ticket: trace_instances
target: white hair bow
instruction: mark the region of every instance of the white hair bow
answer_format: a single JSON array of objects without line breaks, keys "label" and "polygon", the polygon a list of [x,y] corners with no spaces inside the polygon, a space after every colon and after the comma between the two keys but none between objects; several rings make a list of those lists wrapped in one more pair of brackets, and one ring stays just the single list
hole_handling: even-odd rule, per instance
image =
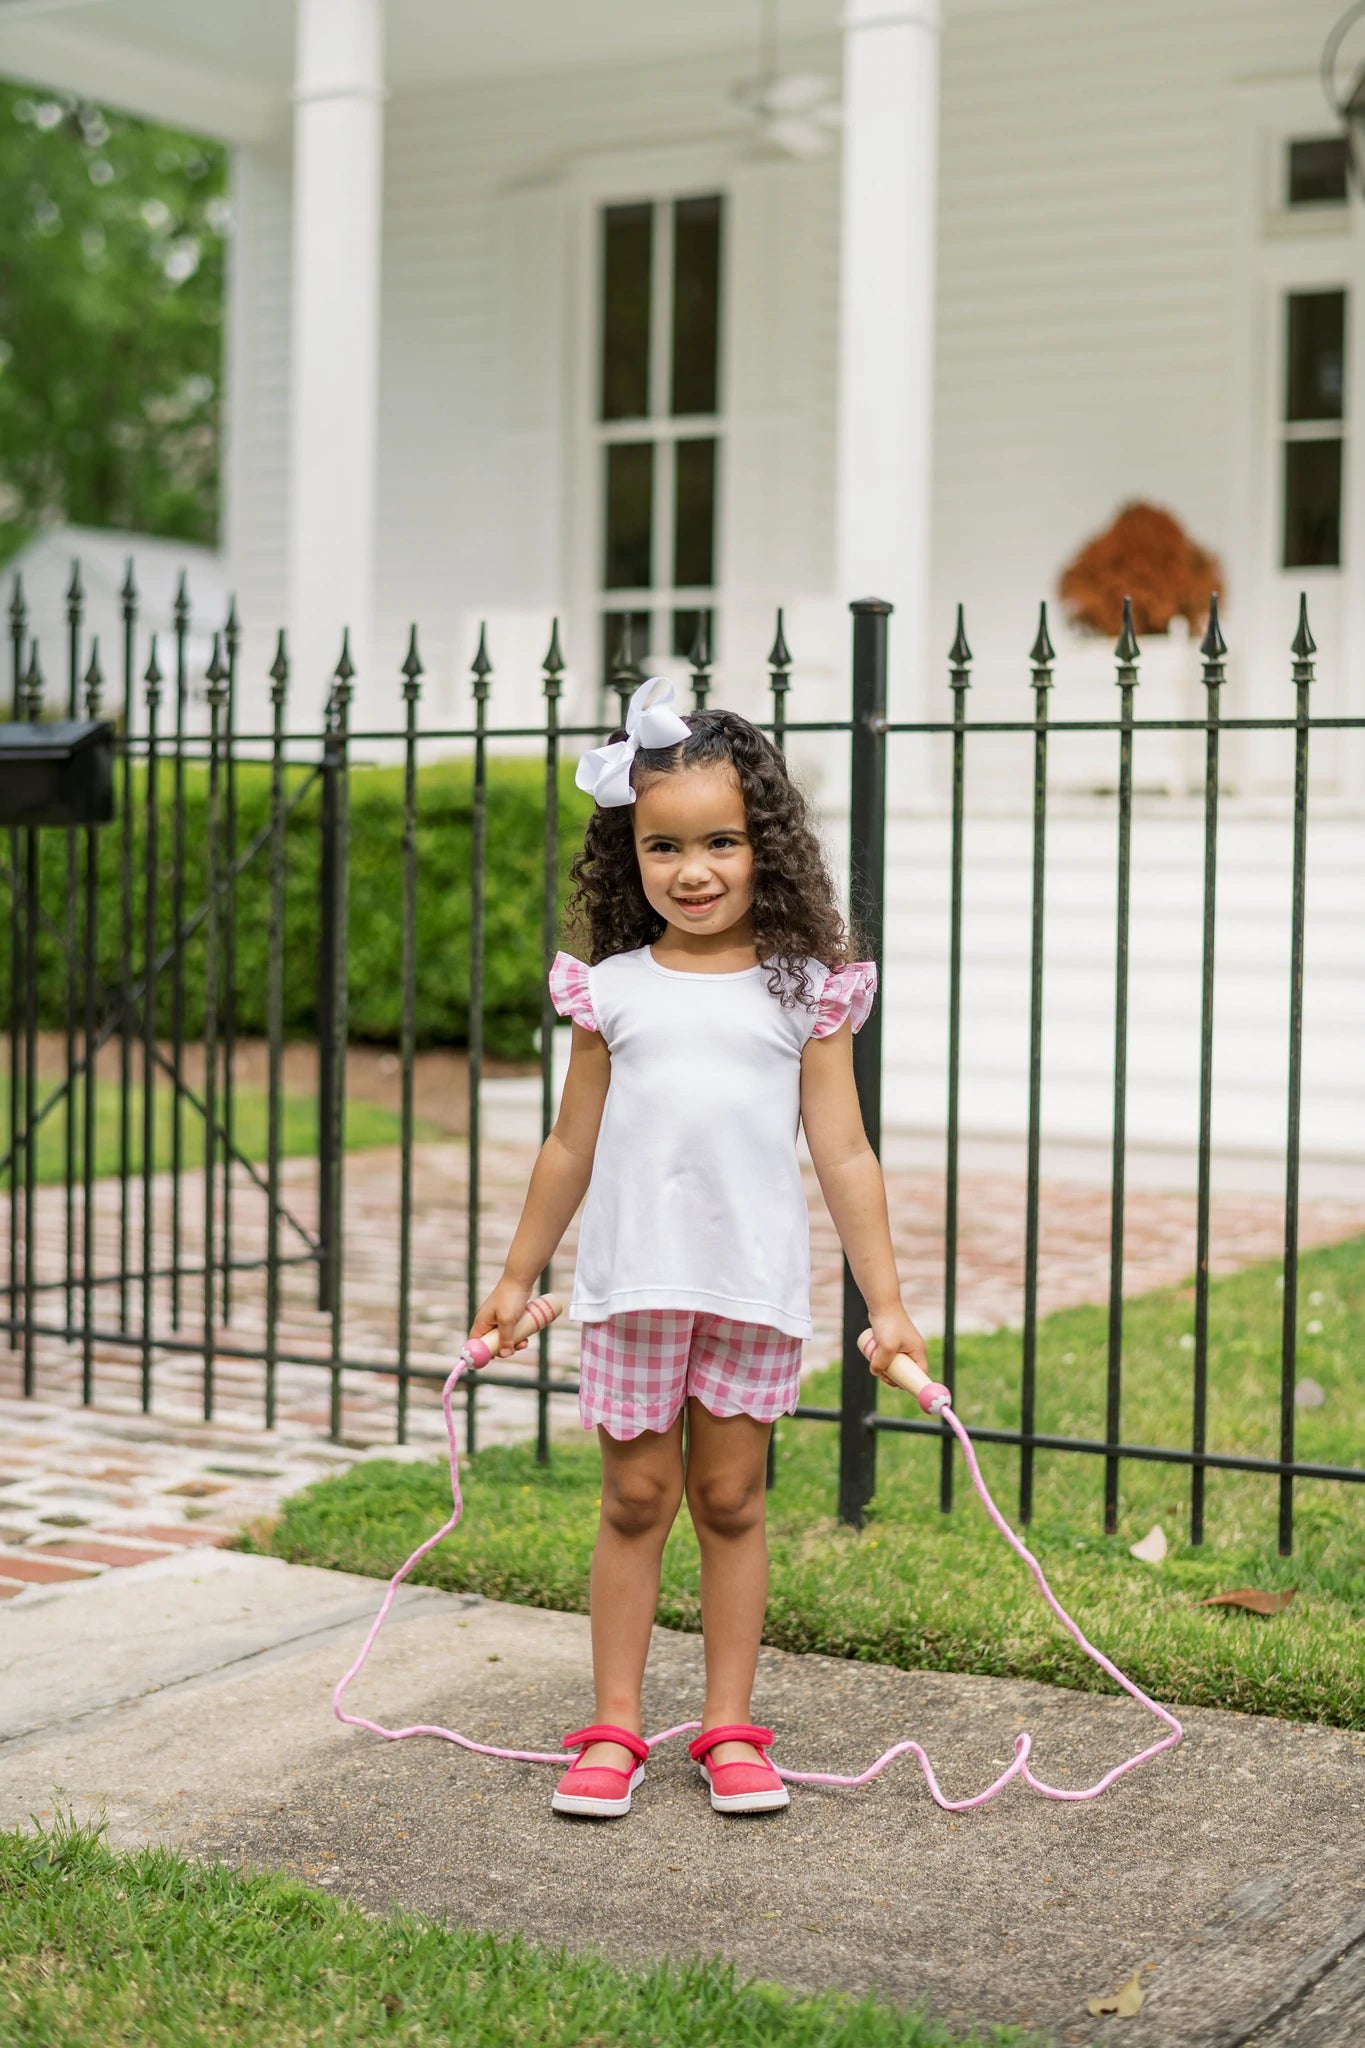
[{"label": "white hair bow", "polygon": [[626,738],[585,752],[577,763],[575,786],[593,795],[601,808],[636,802],[636,793],[630,783],[631,764],[640,746],[648,749],[669,747],[690,737],[690,729],[672,707],[675,697],[673,683],[665,677],[654,676],[641,683],[631,697],[625,716]]}]

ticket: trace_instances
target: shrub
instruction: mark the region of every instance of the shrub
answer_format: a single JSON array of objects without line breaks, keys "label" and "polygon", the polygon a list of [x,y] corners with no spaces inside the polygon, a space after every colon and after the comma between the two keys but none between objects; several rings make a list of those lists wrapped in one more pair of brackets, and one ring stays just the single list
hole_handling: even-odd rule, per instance
[{"label": "shrub", "polygon": [[[544,770],[533,760],[494,758],[487,769],[484,1008],[486,1050],[507,1059],[531,1058],[541,1017]],[[421,1045],[467,1043],[469,1023],[473,763],[466,759],[433,763],[418,774],[416,1036]],[[396,1042],[401,1022],[402,768],[356,768],[350,776],[350,1029],[354,1039]],[[287,823],[287,883],[284,925],[284,1027],[289,1037],[315,1034],[321,938],[320,784],[291,769],[288,787],[299,797]],[[267,1020],[270,850],[265,846],[239,876],[236,915],[237,1029],[242,1034],[264,1033]],[[40,833],[42,903],[49,923],[40,934],[39,1024],[48,1029],[64,1025],[66,992],[57,935],[65,920],[66,834]],[[121,817],[99,834],[97,964],[106,992],[118,986],[121,921],[120,853],[124,828]],[[187,917],[204,901],[207,877],[207,772],[197,764],[186,768],[184,895]],[[270,771],[267,763],[239,763],[235,780],[239,856],[269,824]],[[574,761],[561,762],[557,895],[561,911],[569,890],[568,868],[593,802],[573,784]],[[173,781],[169,766],[158,777],[158,933],[163,947],[171,940],[173,876]],[[147,778],[133,776],[133,980],[142,955]],[[202,926],[185,950],[185,1034],[203,1034],[204,936]],[[157,1023],[163,1035],[172,1028],[170,969],[158,981]],[[9,947],[0,943],[0,1015],[9,1016]],[[83,930],[83,903],[77,902],[77,930]],[[79,859],[84,873],[84,835],[78,836]]]},{"label": "shrub", "polygon": [[1136,635],[1167,633],[1173,617],[1182,616],[1192,629],[1203,629],[1211,591],[1222,589],[1223,573],[1218,558],[1195,543],[1171,514],[1149,503],[1125,503],[1109,527],[1088,541],[1065,568],[1059,582],[1059,595],[1071,624],[1114,637],[1121,631],[1123,597],[1131,597]]}]

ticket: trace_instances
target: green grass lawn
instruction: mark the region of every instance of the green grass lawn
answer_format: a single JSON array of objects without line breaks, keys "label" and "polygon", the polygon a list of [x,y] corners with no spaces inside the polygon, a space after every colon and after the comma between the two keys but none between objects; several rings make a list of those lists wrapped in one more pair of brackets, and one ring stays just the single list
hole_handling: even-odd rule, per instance
[{"label": "green grass lawn", "polygon": [[[234,1138],[237,1149],[252,1161],[265,1161],[268,1142],[268,1097],[263,1090],[237,1088],[234,1097]],[[95,1178],[111,1175],[119,1170],[120,1126],[120,1091],[116,1083],[100,1082],[96,1085]],[[346,1143],[349,1150],[399,1144],[401,1135],[400,1116],[381,1106],[350,1100],[346,1112]],[[315,1154],[318,1140],[318,1108],[315,1096],[283,1096],[281,1104],[281,1156]],[[60,1182],[65,1176],[65,1126],[63,1109],[52,1110],[39,1127],[36,1176],[39,1182]],[[172,1090],[166,1085],[155,1089],[154,1168],[168,1171],[172,1161]],[[182,1116],[184,1169],[189,1170],[203,1166],[205,1120],[187,1099]],[[130,1137],[130,1173],[139,1174],[142,1166],[143,1090],[135,1085],[129,1089]],[[78,1080],[74,1090],[77,1178],[83,1178],[84,1087]],[[10,1140],[8,1092],[0,1097],[0,1152],[8,1152]],[[440,1136],[424,1122],[414,1129],[418,1139]],[[49,1081],[39,1087],[39,1106],[53,1085]],[[221,1126],[224,1106],[220,1092],[217,1110]],[[221,1138],[216,1152],[221,1163]]]},{"label": "green grass lawn", "polygon": [[[772,1985],[736,1982],[732,1967],[711,1961],[626,1974],[599,1958],[436,1924],[400,1911],[378,1918],[286,1877],[189,1862],[160,1847],[116,1857],[95,1833],[62,1827],[38,1834],[0,1833],[0,2039],[10,2048],[346,2048],[388,2041],[415,2048],[718,2048],[945,2048],[960,2038],[919,2017],[870,2000],[795,1997]],[[973,2037],[1003,2048],[1029,2039],[1014,2028]]]},{"label": "green grass lawn", "polygon": [[[1294,1557],[1278,1557],[1274,1478],[1215,1471],[1208,1473],[1206,1544],[1188,1546],[1188,1469],[1129,1461],[1122,1469],[1120,1533],[1102,1536],[1102,1460],[1057,1452],[1036,1454],[1035,1511],[1027,1539],[1080,1627],[1148,1691],[1173,1704],[1213,1705],[1365,1729],[1365,1485],[1299,1483]],[[938,1442],[883,1434],[879,1441],[879,1490],[865,1530],[853,1533],[835,1520],[836,1429],[786,1418],[779,1426],[777,1483],[769,1498],[772,1574],[765,1640],[782,1648],[923,1668],[1028,1677],[1087,1690],[1112,1689],[1048,1614],[1028,1574],[981,1513],[958,1459],[957,1503],[949,1517],[938,1511]],[[464,1464],[465,1522],[413,1575],[418,1581],[546,1607],[586,1612],[600,1470],[594,1440],[579,1432],[555,1444],[551,1467],[541,1471],[527,1447],[489,1448]],[[304,1491],[286,1504],[268,1545],[283,1558],[387,1577],[449,1511],[445,1468],[371,1461]],[[1323,1385],[1325,1405],[1299,1415],[1298,1453],[1309,1461],[1353,1466],[1365,1455],[1365,1379],[1358,1339],[1365,1322],[1365,1238],[1307,1254],[1301,1263],[1301,1370]],[[1212,1286],[1209,1448],[1277,1455],[1279,1306],[1275,1269],[1258,1265]],[[1188,1444],[1194,1289],[1177,1286],[1127,1303],[1124,1438],[1150,1444]],[[1042,1431],[1102,1437],[1106,1312],[1096,1305],[1055,1313],[1040,1326],[1038,1426]],[[965,1424],[1006,1426],[1018,1421],[1018,1332],[960,1340],[957,1399]],[[666,1549],[659,1621],[688,1631],[700,1628],[696,1542],[684,1508]],[[1298,1589],[1292,1606],[1273,1618],[1195,1605],[1202,1596],[1243,1585]],[[1008,1519],[1017,1519],[1018,1452],[983,1445],[982,1471]],[[1134,1561],[1127,1547],[1160,1520],[1172,1549],[1159,1568]],[[821,1406],[836,1399],[836,1369],[811,1376],[805,1398]],[[910,1412],[909,1398],[883,1392],[883,1407]]]}]

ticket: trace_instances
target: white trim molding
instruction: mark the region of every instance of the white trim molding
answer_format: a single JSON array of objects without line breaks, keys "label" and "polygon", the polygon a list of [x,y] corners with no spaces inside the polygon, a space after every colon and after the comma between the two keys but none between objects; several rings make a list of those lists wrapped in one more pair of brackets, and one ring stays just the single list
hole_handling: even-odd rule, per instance
[{"label": "white trim molding", "polygon": [[0,9],[0,73],[53,90],[74,93],[141,117],[190,129],[227,142],[260,142],[278,130],[286,110],[283,101],[241,80],[193,62],[132,50],[81,22],[79,26],[42,18],[10,19],[7,9]]},{"label": "white trim molding", "polygon": [[292,335],[290,410],[289,614],[296,672],[314,688],[337,662],[339,626],[347,625],[359,678],[356,715],[364,717],[365,695],[378,686],[371,667],[374,610],[380,311],[380,230],[382,187],[382,0],[299,0],[294,105]]},{"label": "white trim molding", "polygon": [[908,26],[922,28],[935,34],[941,33],[943,25],[943,0],[847,0],[841,15],[841,26],[846,30]]},{"label": "white trim molding", "polygon": [[931,527],[933,366],[935,332],[940,10],[937,0],[851,0],[844,13],[845,36],[838,456],[837,577],[840,598],[881,597],[896,607],[891,630],[890,703],[894,717],[918,717],[925,699]]}]

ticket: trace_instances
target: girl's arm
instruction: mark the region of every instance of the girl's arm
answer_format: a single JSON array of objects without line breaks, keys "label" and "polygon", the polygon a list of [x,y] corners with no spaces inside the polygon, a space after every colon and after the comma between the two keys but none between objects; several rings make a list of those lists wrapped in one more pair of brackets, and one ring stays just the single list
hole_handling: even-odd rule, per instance
[{"label": "girl's arm", "polygon": [[897,1352],[907,1352],[923,1370],[928,1370],[925,1342],[904,1308],[890,1232],[885,1186],[879,1161],[866,1136],[854,1081],[851,1020],[823,1038],[809,1038],[802,1053],[801,1116],[811,1156],[824,1197],[866,1307],[876,1346],[870,1368],[883,1378]]},{"label": "girl's arm", "polygon": [[587,1191],[610,1074],[610,1054],[601,1034],[573,1023],[571,1053],[557,1119],[534,1164],[522,1213],[499,1281],[482,1304],[468,1334],[477,1337],[498,1329],[499,1355],[525,1347],[527,1339],[514,1346],[512,1332]]}]

